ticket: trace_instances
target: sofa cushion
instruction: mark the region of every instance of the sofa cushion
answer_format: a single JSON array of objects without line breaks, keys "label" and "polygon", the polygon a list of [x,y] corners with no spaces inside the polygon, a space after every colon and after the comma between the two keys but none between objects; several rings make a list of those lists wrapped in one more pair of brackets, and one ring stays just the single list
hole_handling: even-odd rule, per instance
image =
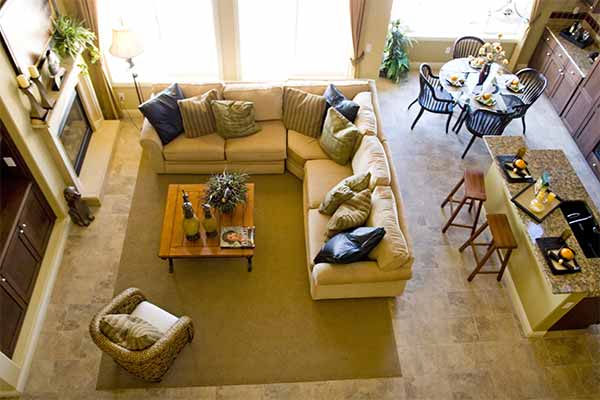
[{"label": "sofa cushion", "polygon": [[254,103],[256,118],[257,121],[273,120],[281,120],[283,115],[283,86],[279,84],[243,83],[232,83],[225,85],[223,92],[223,98],[227,100],[240,100],[252,102]]},{"label": "sofa cushion", "polygon": [[330,190],[325,197],[319,208],[319,212],[326,215],[333,215],[340,205],[354,196],[356,192],[360,192],[369,187],[370,179],[370,172],[361,174],[357,174],[344,179]]},{"label": "sofa cushion", "polygon": [[181,100],[178,100],[178,105],[181,113],[185,136],[191,138],[198,137],[216,132],[216,123],[213,111],[212,112],[211,101],[219,99],[217,89],[213,89],[204,94]]},{"label": "sofa cushion", "polygon": [[163,147],[163,154],[165,160],[170,161],[221,161],[225,160],[225,140],[214,132],[213,134],[205,135],[195,138],[188,138],[183,135],[181,135],[171,142]]},{"label": "sofa cushion", "polygon": [[292,160],[297,164],[303,166],[307,160],[322,159],[328,159],[327,155],[321,148],[319,144],[319,139],[317,138],[310,137],[301,133],[288,129],[287,140],[287,155],[288,159]]},{"label": "sofa cushion", "polygon": [[391,181],[390,175],[390,171],[387,158],[382,143],[374,136],[364,136],[359,147],[354,155],[352,159],[352,168],[355,173],[362,173],[371,172],[371,180],[370,185],[371,189],[377,186],[389,186]]},{"label": "sofa cushion", "polygon": [[283,118],[286,128],[290,129],[315,138],[320,136],[327,106],[327,102],[323,96],[317,95],[291,88],[286,88],[284,95],[284,105]]},{"label": "sofa cushion", "polygon": [[383,239],[369,254],[369,258],[377,260],[377,264],[380,269],[386,271],[392,270],[400,268],[406,263],[410,261],[410,256],[407,243],[400,227],[396,206],[396,202],[391,187],[387,186],[378,186],[373,191],[371,204],[372,208],[367,222],[367,226],[382,227],[386,230],[386,234]]},{"label": "sofa cushion", "polygon": [[282,122],[278,120],[273,121],[263,121],[258,124],[261,129],[258,133],[245,137],[226,140],[225,149],[226,159],[229,161],[278,161],[285,160],[286,156],[286,131]]},{"label": "sofa cushion", "polygon": [[183,124],[181,115],[177,101],[184,98],[183,92],[176,82],[139,106],[141,112],[156,130],[163,145],[167,144],[173,140],[183,132]]},{"label": "sofa cushion", "polygon": [[372,93],[367,91],[358,93],[353,99],[360,107],[356,116],[354,123],[357,127],[364,135],[377,136],[377,121],[372,102]]},{"label": "sofa cushion", "polygon": [[305,163],[304,170],[305,174],[304,179],[304,186],[306,201],[305,207],[317,209],[323,201],[327,193],[337,184],[343,179],[353,175],[351,167],[347,165],[342,166],[329,159],[327,160],[310,160]]},{"label": "sofa cushion", "polygon": [[360,134],[357,128],[338,111],[334,108],[329,108],[323,127],[322,134],[319,141],[321,147],[330,158],[341,165],[346,165],[352,156],[355,144]]},{"label": "sofa cushion", "polygon": [[215,116],[217,131],[219,135],[226,139],[231,138],[237,138],[247,136],[255,133],[261,130],[255,121],[255,115],[254,104],[251,102],[243,101],[221,100],[211,101],[212,110]]},{"label": "sofa cushion", "polygon": [[309,264],[314,265],[313,261],[327,240],[326,231],[327,233],[327,228],[326,228],[329,217],[320,213],[315,209],[309,209],[307,215],[307,237],[308,241],[307,246],[308,246]]},{"label": "sofa cushion", "polygon": [[143,350],[151,346],[162,337],[162,333],[158,329],[148,322],[141,318],[127,314],[107,314],[100,319],[99,326],[101,332],[112,342],[129,350],[138,351]]},{"label": "sofa cushion", "polygon": [[130,315],[138,317],[148,322],[158,329],[160,332],[165,333],[178,321],[177,317],[155,305],[147,301],[141,301]]},{"label": "sofa cushion", "polygon": [[314,259],[314,264],[325,262],[337,264],[346,264],[363,260],[366,256],[381,240],[385,234],[385,230],[380,227],[359,227],[350,231],[337,234],[327,241]]},{"label": "sofa cushion", "polygon": [[298,89],[309,93],[322,95],[330,83],[333,83],[341,93],[343,93],[345,97],[351,99],[355,97],[358,93],[371,90],[370,88],[369,81],[365,80],[350,80],[330,81],[332,80],[324,81],[309,81],[295,80],[285,82],[285,87]]},{"label": "sofa cushion", "polygon": [[330,84],[324,92],[324,96],[329,106],[334,108],[342,114],[346,118],[353,123],[356,117],[358,110],[360,106],[356,103],[348,99],[336,88],[334,84]]},{"label": "sofa cushion", "polygon": [[338,264],[322,263],[314,265],[312,271],[312,278],[317,285],[336,285],[384,282],[406,280],[411,279],[412,273],[410,268],[402,268],[389,271],[384,271],[378,268],[376,262],[372,261],[361,261],[342,265]]},{"label": "sofa cushion", "polygon": [[[219,98],[222,98],[223,86],[222,82],[209,82],[205,83],[198,84],[194,83],[184,83],[178,84],[183,93],[184,98],[188,98],[196,96],[201,95],[213,89],[217,90]],[[169,86],[169,84],[160,83],[152,84],[152,93],[158,93],[160,92]]]},{"label": "sofa cushion", "polygon": [[340,205],[328,222],[327,227],[327,236],[331,237],[342,231],[361,226],[366,222],[371,210],[371,193],[370,189],[365,189],[352,197]]}]

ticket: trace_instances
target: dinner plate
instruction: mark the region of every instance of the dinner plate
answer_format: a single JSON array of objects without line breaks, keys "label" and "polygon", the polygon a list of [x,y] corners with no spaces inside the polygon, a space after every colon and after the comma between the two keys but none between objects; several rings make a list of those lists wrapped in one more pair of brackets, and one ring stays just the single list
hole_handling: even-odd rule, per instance
[{"label": "dinner plate", "polygon": [[481,104],[485,106],[490,107],[494,106],[496,103],[496,99],[493,97],[486,101],[487,100],[484,100],[482,96],[475,96],[475,100]]}]

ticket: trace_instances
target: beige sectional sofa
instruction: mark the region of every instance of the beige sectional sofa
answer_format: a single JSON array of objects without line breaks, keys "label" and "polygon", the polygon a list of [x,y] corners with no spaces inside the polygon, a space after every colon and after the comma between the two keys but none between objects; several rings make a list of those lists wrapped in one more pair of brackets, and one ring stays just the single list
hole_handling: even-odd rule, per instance
[{"label": "beige sectional sofa", "polygon": [[[354,124],[364,133],[351,162],[342,166],[329,159],[320,146],[318,140],[285,128],[282,120],[285,89],[290,87],[321,95],[330,82],[318,81],[290,81],[282,83],[216,83],[180,85],[186,98],[217,88],[223,99],[254,101],[257,121],[262,128],[260,132],[247,137],[225,140],[216,134],[191,139],[182,135],[163,147],[157,133],[145,119],[141,134],[141,142],[157,173],[193,173],[202,174],[222,172],[224,168],[242,170],[252,174],[280,174],[287,170],[303,181],[303,196],[308,276],[310,283],[311,296],[315,299],[400,296],[411,275],[413,254],[403,212],[404,208],[389,147],[381,128],[377,94],[374,81],[355,80],[333,82],[346,97],[355,101],[361,106]],[[343,265],[323,263],[315,265],[312,261],[326,240],[326,227],[329,217],[318,212],[318,208],[328,191],[347,176],[371,171],[372,210],[366,226],[382,226],[387,230],[384,239],[369,255],[369,260]],[[156,93],[168,85],[157,85],[152,89]]]}]

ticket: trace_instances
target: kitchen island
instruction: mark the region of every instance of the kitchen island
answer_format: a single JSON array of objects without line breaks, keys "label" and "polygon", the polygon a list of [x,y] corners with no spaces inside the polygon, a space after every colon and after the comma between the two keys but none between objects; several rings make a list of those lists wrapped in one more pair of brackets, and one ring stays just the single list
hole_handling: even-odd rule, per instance
[{"label": "kitchen island", "polygon": [[[499,163],[495,158],[500,155],[514,155],[520,147],[526,147],[523,137],[489,137],[484,139],[493,161],[486,175],[485,181],[487,196],[485,207],[486,213],[502,213],[507,215],[512,230],[519,247],[513,251],[504,280],[513,304],[527,336],[543,335],[549,330],[584,299],[600,296],[600,258],[586,258],[583,251],[573,234],[568,240],[568,245],[576,251],[578,263],[581,267],[581,272],[564,275],[553,274],[536,242],[537,237],[559,237],[565,229],[570,229],[569,224],[560,209],[556,210],[539,224],[510,200],[530,183],[512,183],[507,181]],[[552,176],[550,189],[564,200],[584,200],[598,222],[600,214],[591,199],[562,150],[528,150],[525,158],[532,176],[537,179],[545,170]]]}]

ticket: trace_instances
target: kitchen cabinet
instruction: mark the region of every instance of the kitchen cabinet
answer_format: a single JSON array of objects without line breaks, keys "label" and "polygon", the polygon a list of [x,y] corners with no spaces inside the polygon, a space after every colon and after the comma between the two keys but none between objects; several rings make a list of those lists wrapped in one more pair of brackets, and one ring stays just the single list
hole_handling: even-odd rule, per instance
[{"label": "kitchen cabinet", "polygon": [[600,141],[600,110],[596,107],[592,115],[587,122],[583,127],[580,133],[576,136],[575,140],[580,149],[584,156],[586,156],[595,149],[597,145]]},{"label": "kitchen cabinet", "polygon": [[579,90],[574,96],[574,98],[568,106],[562,119],[572,136],[577,136],[585,122],[587,121],[593,108],[594,102],[593,100],[586,90]]},{"label": "kitchen cabinet", "polygon": [[591,152],[586,159],[586,160],[592,169],[596,176],[600,179],[600,161],[596,155],[595,152]]},{"label": "kitchen cabinet", "polygon": [[588,6],[589,6],[589,12],[596,13],[600,13],[600,0],[583,0],[584,3]]},{"label": "kitchen cabinet", "polygon": [[589,297],[583,299],[578,303],[567,313],[548,330],[558,330],[583,329],[591,325],[600,323],[600,297]]},{"label": "kitchen cabinet", "polygon": [[10,140],[8,133],[0,120],[0,222],[0,293],[0,349],[6,356],[11,357],[17,342],[21,326],[31,298],[50,235],[56,218],[16,148]]}]

